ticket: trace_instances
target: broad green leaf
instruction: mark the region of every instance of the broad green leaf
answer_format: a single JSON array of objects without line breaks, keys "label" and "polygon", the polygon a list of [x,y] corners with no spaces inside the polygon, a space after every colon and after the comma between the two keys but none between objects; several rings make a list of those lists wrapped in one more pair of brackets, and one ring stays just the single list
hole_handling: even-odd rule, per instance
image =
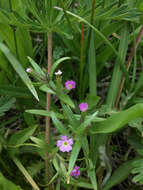
[{"label": "broad green leaf", "polygon": [[0,173],[0,189],[3,190],[22,190],[22,189],[11,181],[7,179]]},{"label": "broad green leaf", "polygon": [[7,58],[15,70],[19,75],[20,77],[26,85],[37,100],[39,101],[39,99],[36,91],[32,83],[27,74],[24,70],[23,68],[18,61],[13,55],[7,47],[2,43],[0,43],[0,49],[4,54]]},{"label": "broad green leaf", "polygon": [[95,134],[96,133],[110,133],[120,129],[126,125],[126,124],[132,120],[133,120],[139,117],[143,116],[143,104],[141,103],[139,104],[137,104],[126,110],[114,114],[105,120],[97,123],[89,129],[91,133]]},{"label": "broad green leaf", "polygon": [[130,173],[133,168],[133,165],[132,165],[134,161],[135,160],[131,160],[129,161],[128,161],[124,163],[117,169],[115,171],[105,185],[102,189],[103,190],[109,190],[114,186],[121,183],[123,181],[128,177]]}]

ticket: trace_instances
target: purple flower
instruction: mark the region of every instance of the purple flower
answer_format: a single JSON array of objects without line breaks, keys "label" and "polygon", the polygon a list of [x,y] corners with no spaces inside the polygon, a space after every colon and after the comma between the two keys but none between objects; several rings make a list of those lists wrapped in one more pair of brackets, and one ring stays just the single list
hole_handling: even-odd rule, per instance
[{"label": "purple flower", "polygon": [[72,150],[72,146],[70,146],[74,143],[73,142],[72,138],[68,139],[67,136],[61,136],[61,139],[57,141],[57,146],[58,146],[60,151],[64,152],[68,152]]},{"label": "purple flower", "polygon": [[80,175],[80,171],[78,166],[75,166],[71,173],[71,176],[78,177]]},{"label": "purple flower", "polygon": [[76,85],[75,81],[71,80],[72,81],[67,81],[65,82],[65,86],[68,90],[72,90],[71,89],[76,87]]},{"label": "purple flower", "polygon": [[80,111],[85,112],[88,108],[88,104],[85,102],[84,102],[79,105]]}]

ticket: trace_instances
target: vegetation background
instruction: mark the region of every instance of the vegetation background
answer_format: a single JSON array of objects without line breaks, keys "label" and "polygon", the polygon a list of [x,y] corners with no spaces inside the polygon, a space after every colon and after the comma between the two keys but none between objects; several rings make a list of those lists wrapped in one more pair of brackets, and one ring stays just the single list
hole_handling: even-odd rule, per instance
[{"label": "vegetation background", "polygon": [[[106,190],[143,190],[143,184],[143,100],[143,54],[142,50],[143,42],[143,0],[39,0],[0,0],[0,190],[32,190],[71,189],[78,190],[83,189]],[[73,138],[74,144],[70,153],[61,153],[55,145],[61,134]],[[77,87],[69,92],[63,85],[68,80],[74,80]],[[71,177],[71,172],[76,164],[80,167],[81,174],[78,178]],[[80,112],[78,105],[82,102],[88,102],[89,109],[84,113]],[[55,76],[55,71],[62,70],[62,76]],[[25,71],[28,68],[32,69],[29,73]]]}]

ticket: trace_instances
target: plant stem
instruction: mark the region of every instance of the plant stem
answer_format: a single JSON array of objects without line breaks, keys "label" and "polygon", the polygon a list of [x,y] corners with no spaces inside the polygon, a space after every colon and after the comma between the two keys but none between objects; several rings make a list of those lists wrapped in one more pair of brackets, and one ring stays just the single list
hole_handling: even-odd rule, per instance
[{"label": "plant stem", "polygon": [[[138,35],[136,39],[136,43],[134,48],[134,45],[131,49],[131,52],[128,58],[128,60],[126,66],[126,67],[128,71],[131,64],[132,60],[134,56],[135,49],[137,48],[140,41],[143,36],[143,26],[142,26]],[[122,76],[119,88],[117,95],[115,106],[117,109],[118,105],[120,98],[123,87],[124,86],[125,78],[124,74],[122,74]]]},{"label": "plant stem", "polygon": [[[48,35],[48,59],[47,68],[47,72],[48,78],[51,70],[52,62],[52,32],[49,32]],[[49,144],[50,142],[49,138],[50,134],[50,117],[46,117],[46,129],[45,133],[46,139],[46,143]],[[46,107],[46,111],[49,111],[50,109],[50,104],[51,94],[49,93],[47,93],[47,98],[46,96],[47,100]],[[46,175],[48,181],[49,179],[49,169],[48,152],[46,152],[47,159],[46,162]]]},{"label": "plant stem", "polygon": [[84,66],[84,27],[82,22],[81,24],[81,41],[80,56],[80,99],[83,98],[82,91],[83,90],[82,87],[83,76]]}]

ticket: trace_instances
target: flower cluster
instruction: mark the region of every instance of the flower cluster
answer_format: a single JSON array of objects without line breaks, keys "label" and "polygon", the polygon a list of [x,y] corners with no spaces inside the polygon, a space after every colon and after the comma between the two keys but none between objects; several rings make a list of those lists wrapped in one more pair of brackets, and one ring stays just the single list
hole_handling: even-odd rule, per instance
[{"label": "flower cluster", "polygon": [[[68,138],[67,136],[62,136],[61,135],[60,140],[57,141],[57,146],[61,152],[70,152],[72,150],[73,140],[72,138]],[[65,85],[66,89],[70,91],[72,89],[76,87],[76,85],[75,81],[71,80],[69,80],[65,82]],[[80,174],[79,166],[75,166],[71,173],[71,176],[76,177],[78,177]],[[81,112],[86,112],[88,109],[88,104],[85,102],[81,102],[83,103],[79,104],[79,108]],[[55,72],[55,75],[60,75],[63,73],[59,70],[56,74]]]}]

